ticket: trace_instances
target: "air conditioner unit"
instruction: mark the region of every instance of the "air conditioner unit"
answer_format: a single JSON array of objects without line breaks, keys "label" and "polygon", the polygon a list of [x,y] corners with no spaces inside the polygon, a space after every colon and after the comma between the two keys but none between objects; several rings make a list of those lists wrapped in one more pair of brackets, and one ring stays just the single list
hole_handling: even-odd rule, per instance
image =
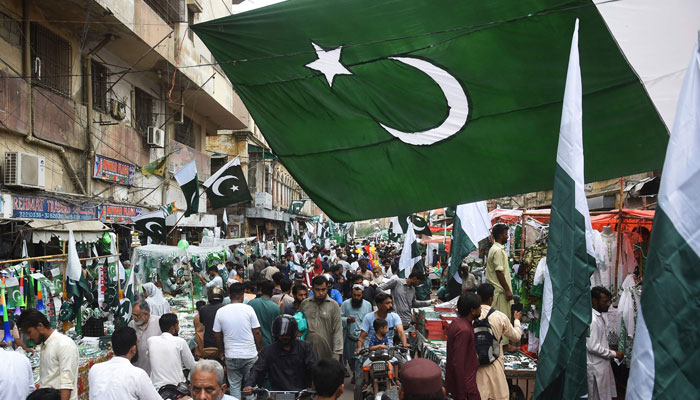
[{"label": "air conditioner unit", "polygon": [[164,148],[165,134],[163,130],[150,126],[149,125],[147,135],[147,142],[151,147],[155,147]]},{"label": "air conditioner unit", "polygon": [[36,155],[29,154],[18,152],[5,152],[4,171],[4,184],[8,186],[18,186],[36,188],[45,188],[45,170],[46,166],[44,158]]},{"label": "air conditioner unit", "polygon": [[111,99],[110,104],[110,110],[112,117],[116,119],[121,121],[122,120],[126,117],[126,104],[122,103],[115,99]]}]

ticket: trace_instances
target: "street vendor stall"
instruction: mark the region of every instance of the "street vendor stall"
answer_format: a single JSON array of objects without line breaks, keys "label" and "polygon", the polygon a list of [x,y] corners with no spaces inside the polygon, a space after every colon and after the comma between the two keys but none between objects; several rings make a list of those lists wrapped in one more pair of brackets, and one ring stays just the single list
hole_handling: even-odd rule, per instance
[{"label": "street vendor stall", "polygon": [[[443,307],[430,306],[414,310],[414,319],[417,329],[416,334],[417,338],[416,343],[417,351],[420,356],[434,361],[441,367],[444,380],[447,351],[447,330],[450,324],[458,316],[453,310]],[[536,359],[522,351],[505,352],[504,357],[505,374],[508,381],[511,394],[511,398],[524,399],[532,398],[534,387],[537,364]]]}]

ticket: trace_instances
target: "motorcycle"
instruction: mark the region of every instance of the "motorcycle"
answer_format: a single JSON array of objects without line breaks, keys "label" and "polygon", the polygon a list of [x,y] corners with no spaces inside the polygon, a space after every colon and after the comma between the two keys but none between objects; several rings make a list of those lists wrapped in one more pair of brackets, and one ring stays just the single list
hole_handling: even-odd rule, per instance
[{"label": "motorcycle", "polygon": [[[402,346],[397,346],[387,349],[375,350],[363,349],[359,354],[358,363],[363,366],[357,377],[357,382],[355,386],[355,400],[376,400],[387,399],[398,400],[398,388],[401,386],[398,378],[398,370],[402,364],[410,360],[409,349]],[[366,370],[369,374],[369,384],[363,389],[364,373]],[[366,360],[369,360],[369,364],[365,366]],[[397,364],[396,368],[393,363]]]},{"label": "motorcycle", "polygon": [[254,395],[256,400],[295,400],[312,399],[316,392],[312,389],[304,389],[300,391],[272,391],[262,388],[254,388],[251,393]]}]

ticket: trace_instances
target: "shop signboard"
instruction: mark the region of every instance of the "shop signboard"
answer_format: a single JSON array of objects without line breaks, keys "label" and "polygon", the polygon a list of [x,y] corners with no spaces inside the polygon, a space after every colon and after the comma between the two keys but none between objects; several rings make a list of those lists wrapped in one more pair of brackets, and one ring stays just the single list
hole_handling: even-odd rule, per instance
[{"label": "shop signboard", "polygon": [[99,155],[95,155],[93,174],[93,178],[123,185],[132,186],[134,185],[134,181],[136,166]]},{"label": "shop signboard", "polygon": [[100,214],[99,218],[102,222],[111,223],[117,222],[118,223],[131,223],[132,218],[142,215],[145,210],[140,207],[136,207],[104,204],[100,208]]},{"label": "shop signboard", "polygon": [[15,195],[12,202],[13,206],[13,210],[12,214],[14,218],[37,219],[87,220],[93,220],[97,219],[99,206],[96,204],[83,206],[70,204],[66,202],[55,199]]}]

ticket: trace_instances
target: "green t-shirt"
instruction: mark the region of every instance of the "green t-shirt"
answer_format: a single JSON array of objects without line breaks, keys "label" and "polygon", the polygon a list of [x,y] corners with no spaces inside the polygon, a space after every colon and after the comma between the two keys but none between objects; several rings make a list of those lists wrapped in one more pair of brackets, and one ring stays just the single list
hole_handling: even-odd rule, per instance
[{"label": "green t-shirt", "polygon": [[274,340],[271,333],[271,327],[275,318],[280,315],[280,308],[272,301],[264,297],[259,297],[248,302],[248,305],[253,308],[260,324],[260,329],[262,334],[263,346],[264,347],[272,344]]}]

